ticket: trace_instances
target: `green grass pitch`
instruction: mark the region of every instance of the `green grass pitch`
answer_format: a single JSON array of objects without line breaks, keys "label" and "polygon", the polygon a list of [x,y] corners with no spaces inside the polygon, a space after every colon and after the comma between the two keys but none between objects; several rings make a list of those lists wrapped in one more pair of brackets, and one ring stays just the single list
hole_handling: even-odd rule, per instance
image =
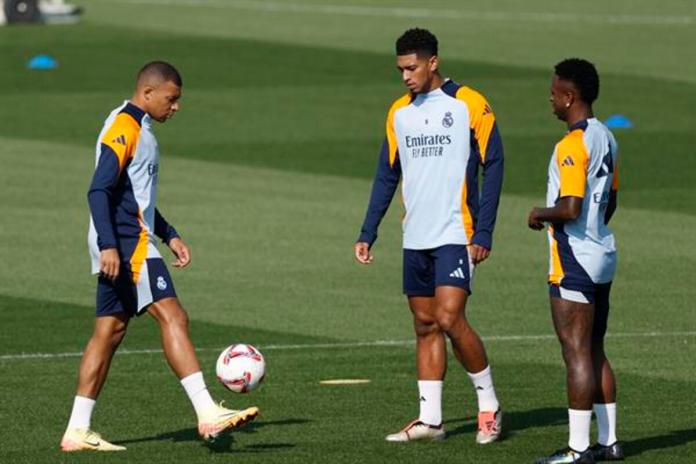
[{"label": "green grass pitch", "polygon": [[[402,0],[332,2],[328,0],[84,0],[85,20],[77,26],[0,28],[0,441],[0,463],[169,462],[304,463],[529,462],[565,443],[567,432],[563,367],[551,326],[544,280],[547,263],[545,236],[525,228],[527,210],[543,201],[547,159],[565,128],[552,116],[547,99],[552,65],[566,56],[584,56],[597,63],[603,81],[597,115],[626,114],[636,127],[618,131],[622,184],[614,226],[620,251],[607,347],[618,377],[619,433],[632,463],[692,463],[696,454],[696,318],[695,173],[696,167],[696,61],[692,60],[696,15],[692,1],[588,1],[581,5],[540,0],[475,3],[441,0],[424,3]],[[388,105],[403,92],[394,64],[392,40],[413,24],[428,27],[439,36],[444,74],[483,91],[496,111],[506,151],[506,175],[492,257],[478,270],[468,315],[485,339],[509,432],[505,441],[483,448],[474,443],[476,399],[464,372],[451,358],[443,405],[449,438],[443,443],[397,446],[382,438],[417,415],[414,353],[410,317],[401,292],[400,209],[396,201],[380,230],[374,266],[362,267],[353,262],[352,247],[364,214]],[[156,324],[146,316],[133,322],[96,409],[92,425],[106,437],[128,447],[127,453],[62,455],[57,449],[71,405],[80,353],[91,331],[95,283],[88,273],[86,191],[93,167],[95,138],[108,111],[130,95],[133,74],[146,60],[169,59],[181,69],[185,83],[181,114],[157,130],[162,152],[159,207],[193,248],[192,267],[172,272],[178,292],[191,317],[193,335],[213,396],[233,406],[259,405],[263,414],[256,423],[212,448],[197,440],[193,411],[160,353]],[[268,379],[260,390],[244,396],[227,392],[213,380],[213,365],[220,349],[233,342],[255,343],[267,357]],[[27,71],[26,60],[40,52],[55,55],[61,66],[52,72]],[[368,377],[369,385],[320,386],[320,379]]]}]

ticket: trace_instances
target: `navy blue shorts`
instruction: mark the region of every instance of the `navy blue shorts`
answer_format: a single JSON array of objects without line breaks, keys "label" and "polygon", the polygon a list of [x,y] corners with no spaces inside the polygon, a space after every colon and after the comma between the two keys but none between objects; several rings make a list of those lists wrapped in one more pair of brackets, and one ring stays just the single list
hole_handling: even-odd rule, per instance
[{"label": "navy blue shorts", "polygon": [[172,280],[163,259],[159,258],[149,258],[144,264],[137,283],[129,269],[122,267],[116,282],[101,276],[98,279],[96,297],[96,317],[111,315],[122,312],[130,316],[143,314],[150,304],[168,297],[177,297]]},{"label": "navy blue shorts", "polygon": [[453,286],[462,288],[471,294],[471,285],[474,267],[470,259],[466,245],[445,245],[437,248],[426,250],[417,250],[403,249],[403,293],[409,296],[434,296],[436,286]]},{"label": "navy blue shorts", "polygon": [[612,282],[601,284],[594,284],[594,288],[581,291],[569,290],[555,284],[550,284],[549,287],[550,296],[580,303],[593,304],[595,308],[593,331],[593,337],[604,337],[607,329],[609,309],[609,299]]}]

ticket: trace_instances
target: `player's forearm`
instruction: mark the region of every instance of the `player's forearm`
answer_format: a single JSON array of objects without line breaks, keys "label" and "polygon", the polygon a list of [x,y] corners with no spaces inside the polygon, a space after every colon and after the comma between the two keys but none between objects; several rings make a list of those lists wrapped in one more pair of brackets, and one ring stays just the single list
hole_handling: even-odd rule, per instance
[{"label": "player's forearm", "polygon": [[609,202],[605,213],[605,217],[604,221],[608,225],[615,212],[617,207],[617,190],[610,190]]},{"label": "player's forearm", "polygon": [[483,169],[483,182],[479,212],[472,243],[482,246],[490,250],[492,246],[492,236],[496,221],[500,196],[502,191],[504,167],[504,160],[502,144],[496,127],[494,127],[489,141]]},{"label": "player's forearm", "polygon": [[367,212],[357,242],[365,242],[371,245],[376,241],[378,228],[392,200],[398,185],[401,175],[401,168],[398,158],[392,163],[390,163],[386,140],[382,147],[378,162],[377,171],[374,180]]},{"label": "player's forearm", "polygon": [[175,228],[165,220],[165,219],[161,214],[158,209],[155,209],[155,234],[163,241],[168,244],[171,239],[179,237],[179,235]]},{"label": "player's forearm", "polygon": [[392,200],[398,184],[398,178],[395,183],[394,181],[376,178],[373,187],[369,204],[359,237],[357,242],[365,242],[371,245],[376,241],[378,228]]},{"label": "player's forearm", "polygon": [[97,242],[100,250],[112,248],[117,248],[117,242],[114,231],[114,227],[111,216],[110,202],[109,200],[110,196],[107,191],[100,189],[90,189],[88,196],[88,202],[93,222],[98,238]]},{"label": "player's forearm", "polygon": [[101,152],[97,166],[93,175],[92,180],[88,194],[88,201],[93,222],[98,235],[98,243],[100,250],[117,247],[117,242],[114,231],[114,226],[112,218],[111,201],[113,190],[118,181],[120,170],[117,156],[111,152]]},{"label": "player's forearm", "polygon": [[541,222],[554,223],[562,223],[574,220],[581,214],[582,198],[574,197],[564,197],[553,207],[547,208],[534,208],[534,218]]}]

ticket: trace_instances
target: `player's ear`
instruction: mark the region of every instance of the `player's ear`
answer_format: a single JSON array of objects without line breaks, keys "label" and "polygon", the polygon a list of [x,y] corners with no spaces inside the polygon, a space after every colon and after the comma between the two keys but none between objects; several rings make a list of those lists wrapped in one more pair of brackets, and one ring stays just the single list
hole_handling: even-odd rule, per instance
[{"label": "player's ear", "polygon": [[576,98],[576,93],[572,90],[568,90],[565,94],[565,107],[568,108],[573,104]]},{"label": "player's ear", "polygon": [[435,72],[438,70],[439,64],[439,58],[437,55],[433,55],[433,56],[429,58],[429,67],[431,72]]},{"label": "player's ear", "polygon": [[148,85],[143,87],[142,91],[143,97],[144,97],[146,101],[150,101],[153,95],[155,88],[151,86]]}]

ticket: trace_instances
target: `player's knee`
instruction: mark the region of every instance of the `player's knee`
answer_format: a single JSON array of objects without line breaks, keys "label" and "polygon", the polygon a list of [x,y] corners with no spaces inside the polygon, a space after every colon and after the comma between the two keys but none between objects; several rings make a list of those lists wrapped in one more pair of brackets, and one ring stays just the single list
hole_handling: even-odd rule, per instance
[{"label": "player's knee", "polygon": [[151,309],[150,312],[160,325],[162,328],[175,327],[188,327],[189,320],[186,312],[176,299],[168,299],[163,301],[155,303]]},{"label": "player's knee", "polygon": [[436,315],[436,320],[438,325],[442,331],[447,332],[451,331],[455,326],[466,322],[458,308],[444,305],[437,308]]},{"label": "player's knee", "polygon": [[591,346],[577,338],[569,337],[561,341],[563,358],[566,360],[566,363],[572,363],[577,361],[578,359],[591,358],[592,353]]},{"label": "player's knee", "polygon": [[418,337],[425,337],[431,335],[440,331],[439,327],[436,323],[433,322],[429,323],[419,323],[415,324],[415,332]]},{"label": "player's knee", "polygon": [[414,328],[417,336],[421,337],[426,336],[439,332],[439,327],[435,319],[429,315],[416,313],[418,314],[414,314]]},{"label": "player's knee", "polygon": [[91,343],[95,344],[102,347],[109,347],[113,349],[119,346],[125,336],[126,331],[125,327],[122,329],[117,329],[110,331],[100,331],[93,334]]},{"label": "player's knee", "polygon": [[111,345],[115,347],[119,346],[120,344],[123,340],[126,334],[126,327],[125,325],[123,326],[118,328],[111,334],[110,341]]},{"label": "player's knee", "polygon": [[163,323],[167,326],[171,328],[182,329],[187,329],[189,324],[189,319],[187,314],[182,308],[176,311],[172,311],[164,318]]}]

